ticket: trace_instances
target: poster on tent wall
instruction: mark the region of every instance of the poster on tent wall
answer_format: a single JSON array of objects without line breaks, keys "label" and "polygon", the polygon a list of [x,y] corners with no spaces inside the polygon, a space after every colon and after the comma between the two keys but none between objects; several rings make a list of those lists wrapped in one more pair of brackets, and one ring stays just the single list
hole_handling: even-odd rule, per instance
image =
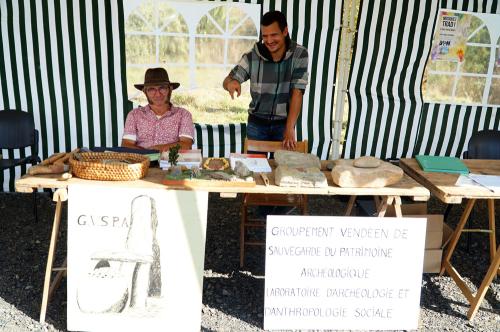
[{"label": "poster on tent wall", "polygon": [[463,62],[471,19],[471,15],[446,11],[440,11],[436,28],[436,33],[431,53],[432,60],[442,60],[458,62]]},{"label": "poster on tent wall", "polygon": [[150,189],[101,186],[80,184],[69,186],[68,219],[68,235],[67,324],[68,330],[89,331],[194,331],[200,329],[201,321],[202,287],[208,198],[208,192],[182,191],[169,191],[162,189]]}]

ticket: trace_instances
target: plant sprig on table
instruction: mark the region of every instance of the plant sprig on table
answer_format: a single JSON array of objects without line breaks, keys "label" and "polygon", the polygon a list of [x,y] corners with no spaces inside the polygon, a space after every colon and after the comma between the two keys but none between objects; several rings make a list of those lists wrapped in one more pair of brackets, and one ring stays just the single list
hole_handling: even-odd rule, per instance
[{"label": "plant sprig on table", "polygon": [[169,149],[168,159],[171,166],[176,166],[178,161],[179,155],[179,151],[181,146],[178,144],[177,144]]}]

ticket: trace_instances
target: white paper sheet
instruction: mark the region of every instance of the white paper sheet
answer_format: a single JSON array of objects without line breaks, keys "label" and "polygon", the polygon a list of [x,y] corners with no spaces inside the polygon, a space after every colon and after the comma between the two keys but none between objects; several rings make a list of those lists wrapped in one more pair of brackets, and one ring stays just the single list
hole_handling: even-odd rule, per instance
[{"label": "white paper sheet", "polygon": [[472,179],[465,175],[460,175],[457,180],[455,184],[456,186],[463,187],[474,186],[478,187],[480,186],[479,184],[474,182]]},{"label": "white paper sheet", "polygon": [[496,193],[500,193],[500,176],[494,175],[471,174],[470,174],[469,177],[474,181]]}]

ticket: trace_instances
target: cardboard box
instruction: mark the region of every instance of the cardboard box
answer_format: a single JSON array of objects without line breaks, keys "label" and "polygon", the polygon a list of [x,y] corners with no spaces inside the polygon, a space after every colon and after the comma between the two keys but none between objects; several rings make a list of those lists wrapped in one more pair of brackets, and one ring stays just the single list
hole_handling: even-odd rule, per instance
[{"label": "cardboard box", "polygon": [[441,249],[425,249],[424,256],[423,273],[438,273],[440,272],[443,250]]},{"label": "cardboard box", "polygon": [[444,247],[446,246],[452,233],[452,229],[448,225],[443,222],[443,215],[405,215],[405,217],[423,218],[427,218],[426,240],[425,243],[424,260],[423,273],[439,273],[441,266],[442,256]]},{"label": "cardboard box", "polygon": [[425,249],[440,249],[443,243],[443,215],[403,215],[404,217],[421,218],[427,218],[426,235],[425,245]]},{"label": "cardboard box", "polygon": [[[427,202],[421,202],[417,203],[406,203],[401,205],[401,208],[403,217],[407,216],[408,215],[426,215],[427,213]],[[391,205],[389,207],[388,205],[386,212],[385,217],[396,217],[394,207],[395,206]]]},{"label": "cardboard box", "polygon": [[440,271],[443,251],[449,240],[453,231],[447,224],[443,224],[443,236],[442,241],[443,243],[440,249],[425,249],[424,256],[424,262],[423,273],[439,273]]}]

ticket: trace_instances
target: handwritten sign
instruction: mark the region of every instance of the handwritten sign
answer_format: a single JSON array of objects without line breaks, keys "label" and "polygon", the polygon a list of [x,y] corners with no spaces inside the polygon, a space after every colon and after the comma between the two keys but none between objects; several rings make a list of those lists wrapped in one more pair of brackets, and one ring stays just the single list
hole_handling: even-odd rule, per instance
[{"label": "handwritten sign", "polygon": [[201,322],[202,289],[208,192],[169,191],[162,189],[147,189],[75,184],[69,186],[68,219],[68,277],[67,286],[68,330],[89,331],[199,331]]},{"label": "handwritten sign", "polygon": [[269,216],[267,221],[264,326],[266,330],[283,329],[418,329],[419,307],[425,236],[426,220],[419,218],[392,218]]}]

